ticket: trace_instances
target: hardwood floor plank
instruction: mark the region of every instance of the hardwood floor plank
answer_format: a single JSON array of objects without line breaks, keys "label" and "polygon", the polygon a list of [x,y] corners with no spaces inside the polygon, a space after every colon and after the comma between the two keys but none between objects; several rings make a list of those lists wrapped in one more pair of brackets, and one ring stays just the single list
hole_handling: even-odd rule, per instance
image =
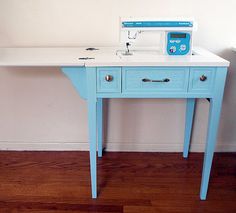
[{"label": "hardwood floor plank", "polygon": [[1,208],[1,207],[6,208],[6,206],[10,208],[8,209],[26,210],[24,211],[31,210],[46,210],[51,211],[49,210],[58,211],[68,211],[87,212],[103,212],[122,213],[123,211],[123,207],[118,205],[104,205],[106,204],[100,205],[96,205],[78,204],[58,203],[45,203],[27,202],[0,202],[0,210]]},{"label": "hardwood floor plank", "polygon": [[145,213],[157,213],[158,211],[157,207],[149,206],[148,207],[146,206],[124,206],[124,213],[138,213],[136,212]]}]

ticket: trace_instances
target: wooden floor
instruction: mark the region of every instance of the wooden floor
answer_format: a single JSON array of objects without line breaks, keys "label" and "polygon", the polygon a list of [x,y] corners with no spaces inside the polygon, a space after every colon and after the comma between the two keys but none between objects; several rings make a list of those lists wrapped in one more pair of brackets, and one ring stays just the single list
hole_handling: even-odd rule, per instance
[{"label": "wooden floor", "polygon": [[91,199],[90,188],[89,157],[88,152],[8,152],[2,151],[0,154],[0,213],[22,212],[33,213],[38,212],[42,213],[83,212],[119,212],[131,213],[138,212],[142,213],[165,212],[223,212],[227,213],[236,212],[236,153],[217,153],[215,155],[207,201],[199,201],[199,194],[203,156],[203,154],[191,153],[188,159],[183,159],[181,153],[105,153],[104,157],[98,160],[98,179],[99,197],[95,200]]}]

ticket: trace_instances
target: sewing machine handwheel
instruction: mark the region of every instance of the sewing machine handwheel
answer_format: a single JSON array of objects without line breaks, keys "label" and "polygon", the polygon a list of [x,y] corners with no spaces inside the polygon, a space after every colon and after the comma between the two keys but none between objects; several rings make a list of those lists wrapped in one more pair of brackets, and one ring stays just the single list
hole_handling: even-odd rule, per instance
[{"label": "sewing machine handwheel", "polygon": [[113,76],[111,75],[107,75],[106,74],[105,79],[107,82],[111,82],[113,80]]},{"label": "sewing machine handwheel", "polygon": [[200,81],[204,81],[207,80],[207,76],[203,75],[200,77]]}]

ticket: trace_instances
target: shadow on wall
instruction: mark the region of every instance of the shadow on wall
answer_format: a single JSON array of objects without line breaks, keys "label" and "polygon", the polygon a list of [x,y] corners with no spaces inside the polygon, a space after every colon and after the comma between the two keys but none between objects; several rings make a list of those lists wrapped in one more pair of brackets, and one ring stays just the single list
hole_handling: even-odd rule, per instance
[{"label": "shadow on wall", "polygon": [[227,143],[231,143],[236,141],[236,115],[235,117],[236,111],[236,52],[233,52],[232,49],[226,49],[226,50],[218,54],[220,56],[229,61],[230,61],[230,65],[226,83],[224,98],[221,119],[221,125],[219,131],[219,141],[223,141]]}]

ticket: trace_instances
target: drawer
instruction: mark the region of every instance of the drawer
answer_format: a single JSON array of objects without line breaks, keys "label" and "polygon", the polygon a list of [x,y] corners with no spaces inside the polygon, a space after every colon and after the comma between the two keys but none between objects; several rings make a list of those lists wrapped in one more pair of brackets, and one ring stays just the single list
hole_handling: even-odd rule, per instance
[{"label": "drawer", "polygon": [[188,84],[189,68],[177,68],[170,67],[172,68],[164,67],[144,67],[140,68],[130,67],[126,67],[128,68],[123,68],[122,73],[122,86],[123,92],[152,92],[156,93],[161,92],[182,92],[186,91],[187,93]]},{"label": "drawer", "polygon": [[191,68],[190,71],[189,90],[189,92],[194,92],[209,93],[211,92],[214,84],[215,72],[215,68],[208,67],[206,68],[200,67],[202,68]]},{"label": "drawer", "polygon": [[102,68],[97,68],[97,92],[104,92],[113,93],[115,92],[120,93],[121,91],[121,68],[113,67],[108,67],[104,68],[100,67]]}]

